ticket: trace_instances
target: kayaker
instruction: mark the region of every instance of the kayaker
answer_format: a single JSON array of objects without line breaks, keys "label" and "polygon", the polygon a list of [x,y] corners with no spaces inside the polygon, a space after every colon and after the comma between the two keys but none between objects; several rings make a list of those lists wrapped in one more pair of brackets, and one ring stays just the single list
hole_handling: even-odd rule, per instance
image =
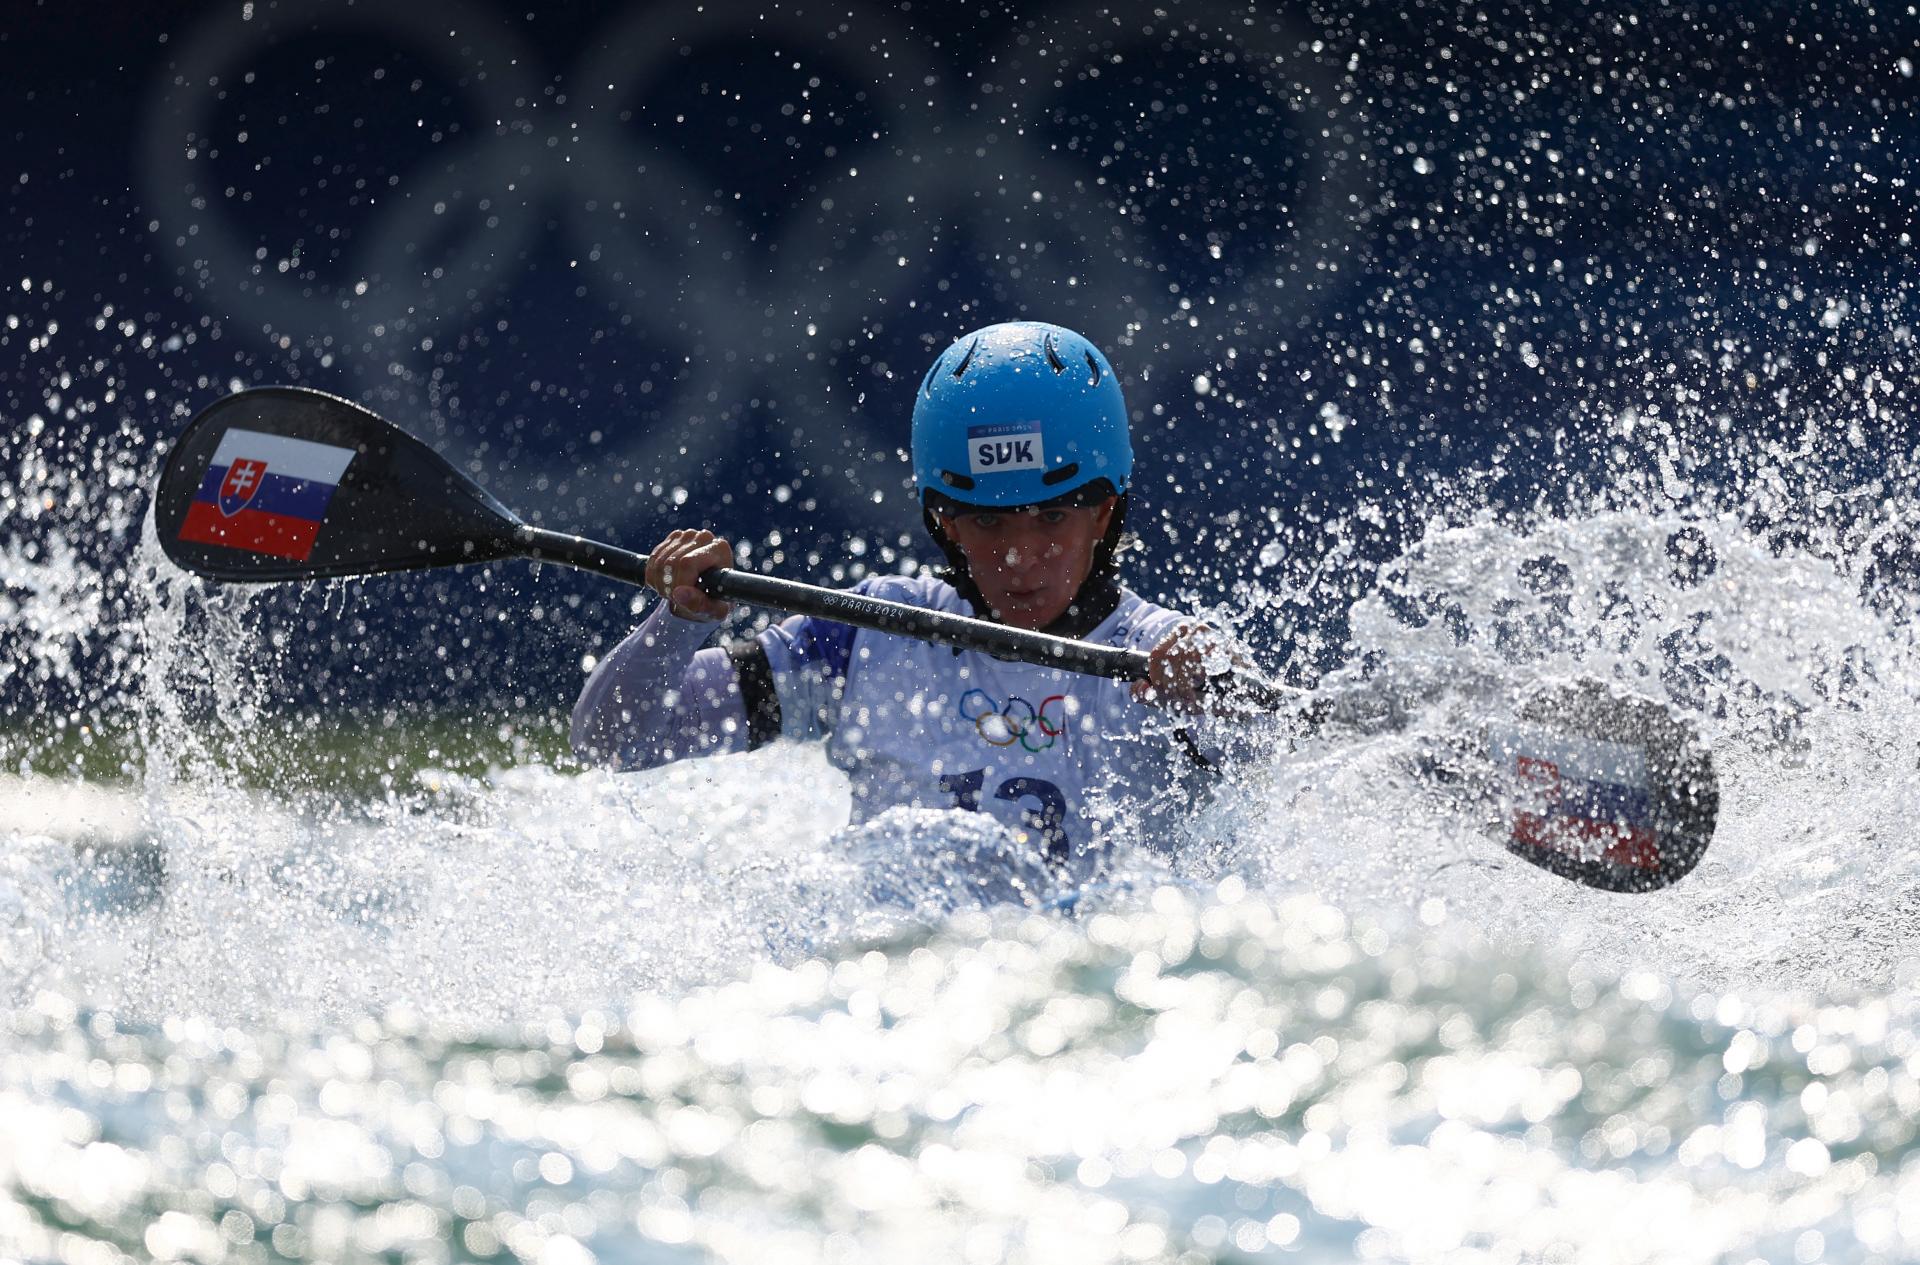
[{"label": "kayaker", "polygon": [[1141,809],[1180,799],[1182,777],[1218,760],[1227,740],[1205,706],[1209,673],[1225,669],[1227,648],[1202,622],[1144,599],[1121,584],[1117,564],[1134,472],[1128,417],[1119,381],[1105,357],[1083,336],[1056,325],[1012,321],[967,333],[936,358],[917,391],[912,418],[912,461],[925,524],[949,565],[937,574],[867,577],[854,592],[1151,653],[1151,681],[1120,683],[798,615],[730,645],[701,649],[731,606],[695,587],[699,574],[734,563],[732,545],[710,531],[674,530],[651,552],[646,580],[663,597],[638,628],[595,667],[572,714],[572,743],[582,759],[630,770],[691,756],[752,749],[779,738],[826,741],[830,760],[851,778],[855,822],[900,804],[988,812],[1079,873]]}]

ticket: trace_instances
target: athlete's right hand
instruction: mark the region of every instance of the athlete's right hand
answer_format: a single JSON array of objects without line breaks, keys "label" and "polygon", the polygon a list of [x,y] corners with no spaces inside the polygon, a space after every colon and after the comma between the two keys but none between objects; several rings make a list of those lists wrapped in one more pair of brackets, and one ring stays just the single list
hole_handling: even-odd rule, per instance
[{"label": "athlete's right hand", "polygon": [[645,572],[647,585],[666,599],[673,614],[682,618],[706,622],[718,621],[727,617],[732,607],[725,600],[708,595],[696,586],[698,577],[711,569],[733,566],[734,554],[731,543],[706,529],[692,530],[674,530],[650,552]]}]

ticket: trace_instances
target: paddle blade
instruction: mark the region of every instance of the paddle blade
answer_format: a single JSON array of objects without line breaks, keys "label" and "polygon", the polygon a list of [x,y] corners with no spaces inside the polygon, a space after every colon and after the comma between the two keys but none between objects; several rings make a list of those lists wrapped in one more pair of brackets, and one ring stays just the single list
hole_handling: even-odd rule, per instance
[{"label": "paddle blade", "polygon": [[1691,872],[1710,843],[1717,818],[1719,787],[1710,759],[1694,730],[1652,699],[1616,691],[1590,680],[1544,692],[1523,706],[1515,723],[1490,729],[1487,743],[1500,783],[1508,850],[1533,864],[1592,887],[1621,892],[1644,892],[1669,886]]},{"label": "paddle blade", "polygon": [[264,582],[358,575],[487,561],[520,553],[518,518],[430,448],[383,418],[346,400],[306,388],[275,386],[244,390],[216,401],[191,420],[170,454],[156,491],[155,525],[166,556],[185,570],[222,581]]}]

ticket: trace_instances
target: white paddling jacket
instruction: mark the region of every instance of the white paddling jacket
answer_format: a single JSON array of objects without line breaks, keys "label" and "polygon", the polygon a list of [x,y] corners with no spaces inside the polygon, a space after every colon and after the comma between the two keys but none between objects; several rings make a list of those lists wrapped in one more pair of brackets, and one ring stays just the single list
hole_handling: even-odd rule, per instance
[{"label": "white paddling jacket", "polygon": [[[777,739],[826,740],[828,758],[850,777],[855,824],[897,804],[985,812],[1042,844],[1050,858],[1077,870],[1101,856],[1120,827],[1137,829],[1166,807],[1184,809],[1190,801],[1190,776],[1210,772],[1223,745],[1213,725],[1134,701],[1127,684],[797,615],[731,646],[700,649],[718,626],[679,618],[659,601],[643,624],[595,667],[572,714],[571,741],[580,758],[624,769],[644,769],[689,756],[749,750]],[[1084,637],[1096,643],[1149,651],[1189,618],[1118,588],[1116,605]],[[864,579],[852,591],[932,609],[973,616],[974,610],[951,585],[933,576]]]}]

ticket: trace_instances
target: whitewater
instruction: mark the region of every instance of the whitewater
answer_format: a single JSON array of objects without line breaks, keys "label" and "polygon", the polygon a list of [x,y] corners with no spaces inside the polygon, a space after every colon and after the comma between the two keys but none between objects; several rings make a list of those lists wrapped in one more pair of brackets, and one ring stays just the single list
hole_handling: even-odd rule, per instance
[{"label": "whitewater", "polygon": [[[203,587],[162,560],[137,490],[154,464],[138,445],[107,433],[82,461],[22,468],[11,491],[109,483],[128,490],[114,511],[74,493],[129,542],[124,562],[92,564],[49,510],[35,546],[6,552],[9,626],[43,675],[73,672],[78,633],[128,688],[138,758],[107,780],[10,771],[0,798],[0,1260],[926,1260],[1894,1261],[1920,1256],[1920,1013],[1913,729],[1920,669],[1901,592],[1877,568],[1893,529],[1829,491],[1752,477],[1727,509],[1672,493],[1676,471],[1582,506],[1503,514],[1460,493],[1346,610],[1348,664],[1314,683],[1329,694],[1387,682],[1405,714],[1392,732],[1331,729],[1227,780],[1171,838],[1141,838],[1101,889],[1036,910],[1004,878],[1008,842],[980,817],[897,813],[849,830],[846,783],[814,749],[786,745],[625,776],[583,769],[502,734],[482,767],[396,762],[375,782],[259,775],[270,744],[299,738],[268,716],[260,681],[289,658],[287,606],[343,622],[381,602],[379,580],[313,587],[290,598]],[[1474,804],[1420,774],[1420,755],[1475,729],[1533,689],[1581,673],[1661,695],[1702,730],[1721,781],[1720,828],[1696,873],[1663,893],[1616,895],[1580,888],[1505,856]],[[1245,625],[1276,615],[1277,591],[1232,612]],[[1805,530],[1757,529],[1762,498]]]}]

